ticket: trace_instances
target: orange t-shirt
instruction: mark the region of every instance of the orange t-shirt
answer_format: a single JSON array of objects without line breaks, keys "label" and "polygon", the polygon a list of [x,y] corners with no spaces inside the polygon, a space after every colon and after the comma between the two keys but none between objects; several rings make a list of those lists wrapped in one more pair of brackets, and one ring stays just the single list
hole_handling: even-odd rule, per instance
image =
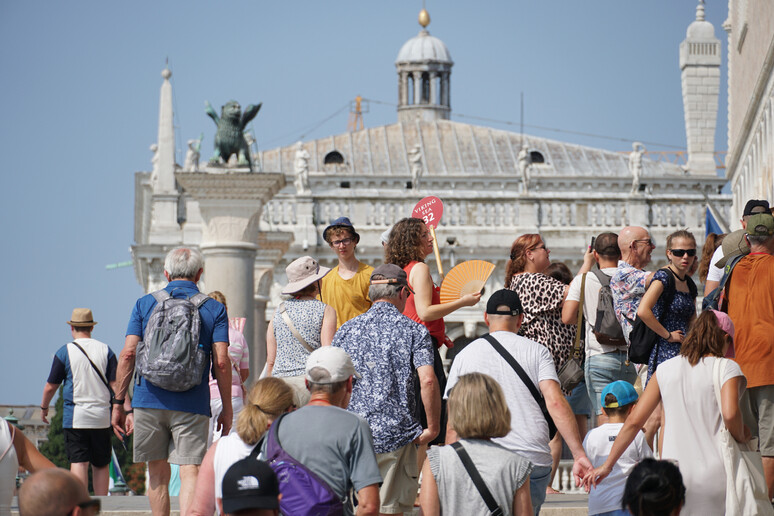
[{"label": "orange t-shirt", "polygon": [[728,313],[735,326],[734,344],[736,356],[735,360],[740,366],[747,379],[747,387],[774,385],[774,256],[761,253],[753,253],[739,261],[733,270],[727,287],[728,299]]},{"label": "orange t-shirt", "polygon": [[[436,346],[439,347],[444,344],[446,340],[445,325],[443,318],[433,321],[427,322],[422,320],[417,314],[413,292],[408,298],[404,309],[403,314],[413,320],[425,326],[430,334],[436,341]],[[431,301],[432,305],[440,304],[440,288],[434,285]],[[408,278],[413,268],[419,262],[413,261],[403,268]],[[412,288],[409,280],[409,287]]]}]

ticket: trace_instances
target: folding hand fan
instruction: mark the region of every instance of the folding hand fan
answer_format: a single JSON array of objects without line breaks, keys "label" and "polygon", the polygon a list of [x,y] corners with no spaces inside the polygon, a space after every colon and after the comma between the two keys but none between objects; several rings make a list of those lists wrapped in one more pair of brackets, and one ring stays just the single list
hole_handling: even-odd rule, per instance
[{"label": "folding hand fan", "polygon": [[441,285],[440,296],[440,302],[445,303],[453,301],[460,298],[464,295],[481,291],[490,275],[491,275],[495,268],[495,264],[481,260],[470,260],[459,264],[450,270],[445,277]]}]

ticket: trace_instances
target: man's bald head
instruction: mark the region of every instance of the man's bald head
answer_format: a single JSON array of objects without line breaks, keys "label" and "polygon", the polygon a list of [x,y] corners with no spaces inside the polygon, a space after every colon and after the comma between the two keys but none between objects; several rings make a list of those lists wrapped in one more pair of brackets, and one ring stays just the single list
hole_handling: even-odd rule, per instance
[{"label": "man's bald head", "polygon": [[655,247],[647,229],[637,226],[629,226],[622,229],[618,236],[618,243],[622,257],[621,259],[636,268],[644,268],[650,261],[652,251]]},{"label": "man's bald head", "polygon": [[75,475],[64,469],[57,468],[53,469],[43,469],[33,474],[25,480],[20,489],[18,499],[20,516],[67,516],[78,504],[90,500],[89,495],[85,487]]}]

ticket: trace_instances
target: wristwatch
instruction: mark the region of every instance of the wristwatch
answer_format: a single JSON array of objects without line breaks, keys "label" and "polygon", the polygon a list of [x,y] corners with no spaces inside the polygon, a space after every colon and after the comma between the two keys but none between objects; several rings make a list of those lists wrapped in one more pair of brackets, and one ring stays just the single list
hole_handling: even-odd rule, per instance
[{"label": "wristwatch", "polygon": [[111,400],[111,404],[116,405],[123,405],[125,401],[125,399],[121,399],[113,398]]}]

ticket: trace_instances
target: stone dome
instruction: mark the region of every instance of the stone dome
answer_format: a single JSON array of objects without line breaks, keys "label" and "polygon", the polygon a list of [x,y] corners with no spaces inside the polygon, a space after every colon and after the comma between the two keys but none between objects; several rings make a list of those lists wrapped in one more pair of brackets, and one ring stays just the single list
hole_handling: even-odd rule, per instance
[{"label": "stone dome", "polygon": [[687,39],[696,40],[711,40],[715,38],[714,27],[711,23],[705,20],[704,5],[700,3],[697,7],[696,20],[690,24],[687,30]]},{"label": "stone dome", "polygon": [[418,35],[408,40],[401,48],[396,59],[396,63],[423,62],[436,62],[453,64],[450,54],[445,44],[439,39],[430,35],[426,29],[421,29]]}]

